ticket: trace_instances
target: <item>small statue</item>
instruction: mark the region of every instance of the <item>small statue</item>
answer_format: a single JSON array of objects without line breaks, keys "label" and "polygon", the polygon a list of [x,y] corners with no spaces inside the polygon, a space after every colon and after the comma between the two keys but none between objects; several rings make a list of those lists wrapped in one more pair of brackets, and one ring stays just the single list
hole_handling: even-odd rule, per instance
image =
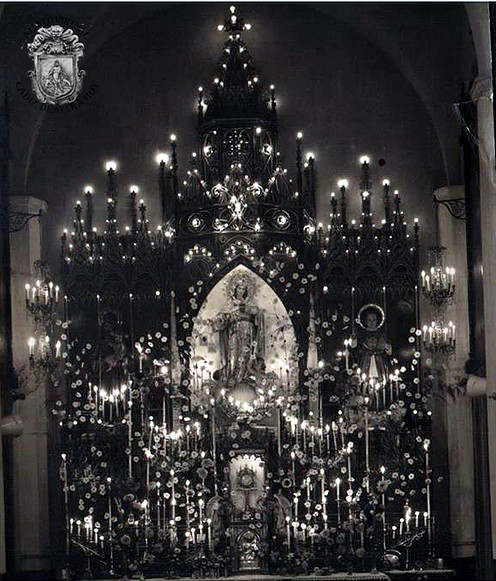
[{"label": "small statue", "polygon": [[122,325],[117,314],[111,310],[103,314],[100,332],[100,340],[98,350],[98,360],[101,367],[101,373],[104,374],[116,371],[120,372],[124,367],[127,357],[126,348],[121,330]]},{"label": "small statue", "polygon": [[212,535],[215,541],[219,540],[221,536],[223,522],[222,524],[221,512],[223,499],[220,495],[216,495],[207,502],[206,509],[206,514],[207,518],[211,520]]},{"label": "small statue", "polygon": [[287,522],[286,518],[291,516],[291,503],[280,490],[274,495],[275,506],[274,504],[274,526],[276,534],[281,535],[286,535],[287,527]]},{"label": "small statue", "polygon": [[259,569],[260,551],[258,535],[249,529],[241,534],[238,541],[239,545],[240,563],[240,570],[254,569]]},{"label": "small statue", "polygon": [[373,304],[367,304],[360,309],[356,322],[361,328],[357,335],[353,335],[351,339],[351,347],[357,350],[357,362],[362,374],[366,375],[368,379],[372,380],[381,381],[388,377],[389,373],[392,350],[391,344],[388,342],[382,329],[384,325],[385,319],[384,311],[380,306]]}]

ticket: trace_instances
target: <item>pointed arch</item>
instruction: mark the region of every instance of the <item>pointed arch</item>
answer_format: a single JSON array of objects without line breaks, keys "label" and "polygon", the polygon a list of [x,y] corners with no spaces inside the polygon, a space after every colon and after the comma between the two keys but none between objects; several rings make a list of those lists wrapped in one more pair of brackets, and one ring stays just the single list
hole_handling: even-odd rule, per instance
[{"label": "pointed arch", "polygon": [[242,272],[251,279],[254,291],[249,300],[249,305],[259,310],[262,316],[265,337],[263,359],[266,373],[275,374],[288,391],[292,391],[297,384],[298,372],[297,343],[295,330],[287,309],[279,296],[264,278],[246,265],[240,262],[228,270],[210,287],[194,321],[190,342],[191,350],[190,364],[191,390],[193,399],[202,399],[205,395],[205,387],[215,374],[223,365],[219,333],[215,328],[214,321],[223,314],[232,313],[236,307],[231,301],[228,291],[228,286],[232,277]]}]

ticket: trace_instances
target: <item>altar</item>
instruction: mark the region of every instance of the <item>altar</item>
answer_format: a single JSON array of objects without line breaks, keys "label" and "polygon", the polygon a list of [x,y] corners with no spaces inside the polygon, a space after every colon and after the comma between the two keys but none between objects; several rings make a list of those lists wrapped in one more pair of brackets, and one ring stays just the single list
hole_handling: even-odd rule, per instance
[{"label": "altar", "polygon": [[[330,198],[330,222],[326,230],[316,222],[314,158],[302,162],[301,133],[297,135],[294,181],[281,166],[277,148],[277,120],[274,90],[264,95],[252,79],[252,61],[242,39],[243,22],[234,15],[220,28],[228,33],[222,59],[227,76],[213,86],[205,111],[200,91],[198,158],[180,188],[176,137],[172,135],[169,155],[159,155],[159,195],[162,211],[160,227],[150,230],[145,202],[137,204],[134,185],[128,195],[130,227],[119,229],[117,163],[107,162],[106,230],[94,233],[91,191],[87,192],[85,217],[81,203],[75,206],[74,230],[62,235],[63,291],[43,272],[32,286],[26,287],[26,306],[39,327],[30,345],[30,366],[49,368],[54,403],[52,413],[59,448],[61,569],[65,576],[201,578],[225,576],[246,579],[387,579],[387,570],[432,565],[437,556],[428,382],[421,363],[429,331],[419,329],[419,225],[407,223],[398,194],[391,198],[388,180],[384,181],[376,214],[385,215],[380,227],[372,221],[370,159],[361,157],[357,196],[362,204],[358,222],[347,217],[349,191],[347,181]],[[442,339],[454,343],[455,328],[449,327]]]}]

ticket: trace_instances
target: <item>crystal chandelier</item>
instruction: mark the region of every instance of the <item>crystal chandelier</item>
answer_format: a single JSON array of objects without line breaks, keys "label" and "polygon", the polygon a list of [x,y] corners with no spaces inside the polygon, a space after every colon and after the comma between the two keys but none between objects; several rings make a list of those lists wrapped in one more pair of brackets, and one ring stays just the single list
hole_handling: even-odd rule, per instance
[{"label": "crystal chandelier", "polygon": [[429,261],[431,265],[428,274],[423,270],[421,273],[421,282],[423,294],[430,303],[435,307],[440,307],[451,300],[455,291],[455,269],[448,266],[444,267],[443,260],[446,248],[441,246],[435,246],[430,248],[429,253]]}]

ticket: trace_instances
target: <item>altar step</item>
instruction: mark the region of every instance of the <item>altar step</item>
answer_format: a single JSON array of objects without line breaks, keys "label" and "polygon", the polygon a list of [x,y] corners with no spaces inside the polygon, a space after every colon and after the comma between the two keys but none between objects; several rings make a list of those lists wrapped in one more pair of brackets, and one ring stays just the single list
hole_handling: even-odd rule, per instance
[{"label": "altar step", "polygon": [[[424,569],[422,570],[392,570],[387,573],[377,572],[366,572],[346,573],[344,572],[321,575],[282,575],[248,574],[225,577],[170,578],[159,577],[147,578],[146,581],[203,581],[207,580],[228,581],[355,581],[418,581],[420,578],[423,581],[438,581],[451,579],[455,577],[456,571],[449,569]],[[129,578],[130,581],[139,578]],[[108,581],[102,579],[97,581]]]}]

